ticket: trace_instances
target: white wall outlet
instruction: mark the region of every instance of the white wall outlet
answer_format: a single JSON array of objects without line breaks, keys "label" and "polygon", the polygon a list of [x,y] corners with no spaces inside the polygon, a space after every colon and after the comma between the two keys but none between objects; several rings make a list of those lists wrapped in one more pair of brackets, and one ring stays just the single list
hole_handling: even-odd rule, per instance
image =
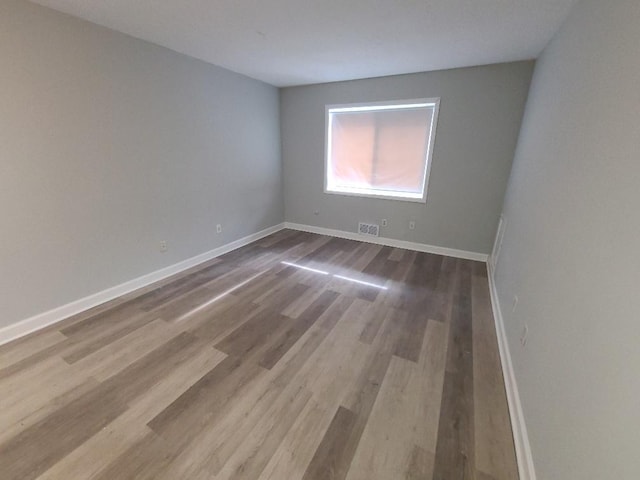
[{"label": "white wall outlet", "polygon": [[160,241],[159,245],[159,249],[161,253],[167,252],[168,248],[168,245],[166,241]]},{"label": "white wall outlet", "polygon": [[381,226],[385,227],[389,224],[388,223],[387,219],[382,219],[381,222]]},{"label": "white wall outlet", "polygon": [[528,339],[528,335],[529,331],[528,326],[525,322],[524,328],[523,326],[522,333],[520,338],[520,342],[523,347],[526,346]]},{"label": "white wall outlet", "polygon": [[216,232],[219,233],[217,234],[222,233],[222,226],[221,224],[217,224],[216,227]]},{"label": "white wall outlet", "polygon": [[414,221],[410,221],[409,224],[409,230],[415,230],[416,224],[416,222]]}]

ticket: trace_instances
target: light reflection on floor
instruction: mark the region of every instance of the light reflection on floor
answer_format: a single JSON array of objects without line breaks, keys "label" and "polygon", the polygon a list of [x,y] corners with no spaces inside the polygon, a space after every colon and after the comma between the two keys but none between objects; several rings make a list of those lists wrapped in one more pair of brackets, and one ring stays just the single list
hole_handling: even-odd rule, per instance
[{"label": "light reflection on floor", "polygon": [[[353,278],[348,276],[337,274],[331,274],[330,272],[301,265],[291,262],[285,261],[281,261],[282,264],[288,266],[297,268],[306,271],[322,275],[331,275],[333,278],[350,282],[369,287],[376,288],[382,290],[388,290],[387,286],[377,284]],[[229,289],[217,295],[180,316],[177,320],[179,322],[184,320],[210,306],[225,296],[230,294],[236,290],[254,280],[266,272],[261,272],[241,282]]]},{"label": "light reflection on floor", "polygon": [[252,281],[264,273],[265,272],[260,272],[243,281],[239,283],[227,290],[217,295],[211,299],[199,305],[193,309],[185,313],[179,317],[176,321],[178,322],[182,321],[196,313],[208,307],[227,295],[230,294],[236,290]]},{"label": "light reflection on floor", "polygon": [[294,267],[308,271],[324,275],[329,275],[329,272],[324,271],[304,266],[289,262],[285,261],[280,262],[285,265]]},{"label": "light reflection on floor", "polygon": [[[360,280],[350,277],[342,275],[335,274],[331,274],[333,278],[339,279],[343,280],[348,281],[362,285],[380,289],[383,290],[387,290],[386,286]],[[321,270],[315,269],[301,265],[296,264],[291,262],[282,261],[281,263],[285,265],[290,266],[324,275],[328,275],[331,273]]]}]

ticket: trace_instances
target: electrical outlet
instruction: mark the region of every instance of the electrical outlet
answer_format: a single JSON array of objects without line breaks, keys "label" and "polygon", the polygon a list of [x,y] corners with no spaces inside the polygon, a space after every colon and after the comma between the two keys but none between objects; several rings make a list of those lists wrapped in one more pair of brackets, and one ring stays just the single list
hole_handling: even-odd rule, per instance
[{"label": "electrical outlet", "polygon": [[415,230],[416,224],[416,222],[414,221],[410,221],[409,224],[409,230]]},{"label": "electrical outlet", "polygon": [[167,252],[168,248],[168,245],[166,241],[160,241],[159,245],[159,249],[161,253]]},{"label": "electrical outlet", "polygon": [[389,224],[388,223],[387,219],[382,219],[381,222],[381,226],[385,227]]},{"label": "electrical outlet", "polygon": [[221,224],[217,224],[216,227],[216,232],[219,233],[217,234],[222,233],[222,226]]}]

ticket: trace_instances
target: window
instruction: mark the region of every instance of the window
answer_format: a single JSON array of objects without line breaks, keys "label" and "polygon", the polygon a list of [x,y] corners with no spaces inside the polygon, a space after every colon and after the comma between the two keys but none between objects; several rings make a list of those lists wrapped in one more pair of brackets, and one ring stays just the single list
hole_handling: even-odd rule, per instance
[{"label": "window", "polygon": [[325,193],[396,199],[417,202],[426,202],[426,194],[440,99],[422,99],[394,102],[326,106],[326,117]]}]

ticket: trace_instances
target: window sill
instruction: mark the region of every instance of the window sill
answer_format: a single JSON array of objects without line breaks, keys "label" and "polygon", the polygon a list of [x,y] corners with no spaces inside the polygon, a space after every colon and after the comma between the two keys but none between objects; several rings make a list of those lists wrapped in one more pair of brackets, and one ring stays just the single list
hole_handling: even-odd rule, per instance
[{"label": "window sill", "polygon": [[415,203],[426,203],[426,191],[423,196],[419,196],[419,194],[403,193],[394,194],[394,193],[375,191],[377,190],[344,189],[338,190],[325,188],[324,191],[325,194],[348,196],[400,201]]}]

